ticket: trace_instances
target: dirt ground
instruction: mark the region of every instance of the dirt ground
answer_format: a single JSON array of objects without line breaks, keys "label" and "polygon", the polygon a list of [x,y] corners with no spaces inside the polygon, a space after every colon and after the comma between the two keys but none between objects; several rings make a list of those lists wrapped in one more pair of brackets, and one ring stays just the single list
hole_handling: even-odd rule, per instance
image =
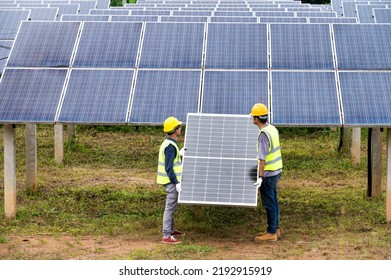
[{"label": "dirt ground", "polygon": [[[136,241],[126,237],[98,236],[85,236],[81,237],[67,236],[49,236],[45,235],[35,236],[15,236],[7,236],[7,241],[0,244],[0,259],[27,259],[31,260],[38,259],[49,260],[53,259],[72,260],[114,260],[137,259],[172,259],[171,253],[177,249],[186,251],[186,245],[206,246],[213,249],[207,252],[185,254],[186,259],[246,260],[269,259],[323,260],[328,259],[391,259],[391,247],[380,250],[373,248],[369,251],[362,247],[337,243],[333,245],[326,241],[318,240],[314,242],[302,240],[291,242],[287,240],[257,244],[250,240],[236,242],[228,241],[210,240],[206,243],[194,243],[189,240],[183,239],[183,249],[170,247],[179,245],[168,245],[160,243],[158,237],[154,240]],[[384,250],[390,252],[384,256]],[[180,259],[180,255],[175,256]]]}]

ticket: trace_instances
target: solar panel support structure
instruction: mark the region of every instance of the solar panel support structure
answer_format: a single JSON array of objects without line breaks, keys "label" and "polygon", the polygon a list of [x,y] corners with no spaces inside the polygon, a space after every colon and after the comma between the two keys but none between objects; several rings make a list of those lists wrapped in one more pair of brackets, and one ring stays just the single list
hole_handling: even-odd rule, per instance
[{"label": "solar panel support structure", "polygon": [[64,158],[64,148],[63,129],[63,125],[61,124],[56,124],[54,125],[55,135],[55,159],[56,163],[62,163]]},{"label": "solar panel support structure", "polygon": [[391,128],[387,128],[387,148],[386,146],[387,151],[386,156],[387,156],[386,169],[386,220],[389,224],[391,221]]},{"label": "solar panel support structure", "polygon": [[15,218],[16,214],[16,132],[15,125],[11,124],[6,124],[3,126],[4,136],[4,198],[5,218]]},{"label": "solar panel support structure", "polygon": [[367,196],[370,197],[379,198],[381,195],[381,182],[382,160],[382,132],[381,128],[369,128],[368,135],[368,181]]},{"label": "solar panel support structure", "polygon": [[26,189],[32,191],[36,191],[37,187],[37,151],[36,128],[36,124],[30,123],[26,123],[25,128],[26,158]]},{"label": "solar panel support structure", "polygon": [[361,159],[360,161],[361,151],[361,128],[357,127],[353,127],[352,130],[352,143],[351,150],[352,158],[352,162],[354,166],[359,166]]}]

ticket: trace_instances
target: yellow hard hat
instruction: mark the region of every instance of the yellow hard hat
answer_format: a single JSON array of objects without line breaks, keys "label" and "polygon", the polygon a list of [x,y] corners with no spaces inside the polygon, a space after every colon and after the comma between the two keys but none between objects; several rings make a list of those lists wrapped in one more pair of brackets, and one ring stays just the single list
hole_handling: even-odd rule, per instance
[{"label": "yellow hard hat", "polygon": [[170,116],[164,122],[164,132],[169,133],[174,131],[176,127],[182,124],[182,122],[175,118],[176,117]]},{"label": "yellow hard hat", "polygon": [[252,116],[257,116],[259,117],[263,116],[267,116],[268,114],[268,110],[266,106],[264,104],[260,103],[256,103],[253,107],[251,113]]}]

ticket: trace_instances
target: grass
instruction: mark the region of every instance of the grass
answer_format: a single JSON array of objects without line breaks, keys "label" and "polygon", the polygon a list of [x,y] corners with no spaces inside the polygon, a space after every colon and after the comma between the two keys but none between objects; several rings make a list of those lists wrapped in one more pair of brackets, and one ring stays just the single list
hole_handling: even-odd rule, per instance
[{"label": "grass", "polygon": [[[285,238],[275,246],[265,245],[254,251],[253,237],[265,228],[266,216],[262,207],[252,208],[209,206],[180,206],[176,216],[176,224],[188,233],[182,245],[174,247],[161,246],[159,242],[165,195],[163,190],[155,184],[157,152],[164,135],[159,127],[132,127],[77,126],[77,139],[65,144],[65,161],[60,166],[54,162],[54,127],[40,124],[37,129],[38,139],[38,189],[35,193],[24,189],[24,126],[17,125],[17,179],[18,195],[16,219],[4,219],[4,205],[0,203],[0,259],[40,259],[97,258],[130,259],[264,259],[391,259],[391,226],[385,222],[385,192],[379,200],[366,197],[366,130],[362,131],[362,158],[360,166],[353,167],[349,158],[338,152],[339,132],[331,129],[280,129],[284,166],[284,171],[280,184],[281,223]],[[40,238],[33,251],[10,250],[19,246],[15,239]],[[110,249],[116,240],[133,244],[132,250]],[[88,255],[80,248],[85,240],[98,240]],[[45,248],[55,241],[62,247],[56,252],[48,252],[38,248]],[[4,202],[3,177],[0,173],[0,200]],[[0,158],[3,158],[3,149],[0,150]],[[0,138],[0,148],[4,144]]]}]

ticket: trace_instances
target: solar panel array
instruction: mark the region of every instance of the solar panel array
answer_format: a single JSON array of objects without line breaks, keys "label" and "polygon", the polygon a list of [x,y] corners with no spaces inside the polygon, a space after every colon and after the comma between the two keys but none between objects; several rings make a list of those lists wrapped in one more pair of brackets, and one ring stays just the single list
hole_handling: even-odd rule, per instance
[{"label": "solar panel array", "polygon": [[[289,0],[140,0],[135,4],[128,4],[124,7],[108,8],[108,0],[70,0],[64,1],[42,0],[36,1],[10,0],[0,6],[0,24],[11,27],[0,31],[0,50],[5,59],[0,60],[2,66],[7,62],[0,86],[9,79],[14,79],[7,72],[11,70],[39,71],[62,68],[67,72],[63,87],[58,88],[60,97],[53,118],[21,119],[17,122],[81,123],[126,124],[161,124],[168,113],[185,120],[187,113],[247,114],[253,102],[265,102],[271,110],[271,119],[275,125],[294,126],[371,126],[381,124],[370,115],[354,121],[345,121],[345,110],[355,107],[347,102],[353,102],[344,96],[346,88],[342,87],[341,76],[344,71],[372,72],[376,75],[383,71],[390,71],[391,30],[388,24],[356,24],[362,22],[385,22],[390,1],[364,1],[342,0],[332,1],[331,5],[311,5]],[[117,98],[115,90],[120,91],[121,109],[109,115],[99,116],[99,109],[94,109],[95,113],[87,113],[90,107],[98,106],[103,111],[117,110],[118,104],[114,102],[94,100],[94,91],[97,97]],[[105,94],[93,88],[105,78],[108,82],[117,80],[112,75],[118,75],[118,82],[125,83],[118,89],[107,89]],[[22,113],[27,109],[20,104],[13,103],[13,111]],[[11,122],[1,111],[0,122]],[[78,86],[83,87],[86,94],[81,98]],[[79,77],[85,77],[89,82],[84,85]],[[43,12],[46,8],[52,14],[46,17]],[[301,104],[302,111],[298,114],[295,108]],[[37,21],[38,11],[42,12],[41,20]],[[77,106],[77,110],[72,111],[71,106]],[[84,107],[87,112],[79,113]]]}]

